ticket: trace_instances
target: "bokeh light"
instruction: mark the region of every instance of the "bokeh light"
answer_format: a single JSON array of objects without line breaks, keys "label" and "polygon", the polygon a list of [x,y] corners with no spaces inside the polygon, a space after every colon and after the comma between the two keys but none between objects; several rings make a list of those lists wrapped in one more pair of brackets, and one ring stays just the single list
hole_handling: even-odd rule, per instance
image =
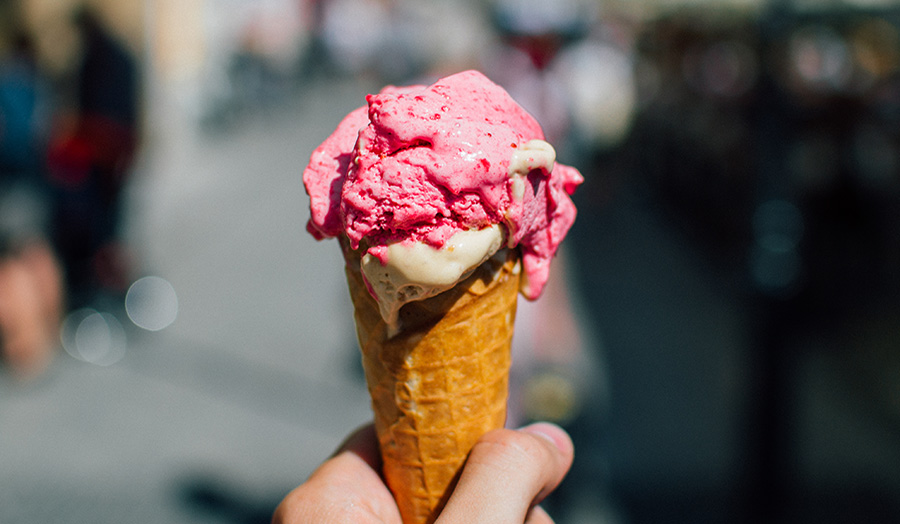
[{"label": "bokeh light", "polygon": [[61,330],[61,340],[63,347],[68,354],[79,360],[100,366],[108,366],[120,361],[127,351],[127,336],[121,324],[114,315],[97,311],[89,308],[84,308],[72,312],[64,320]]},{"label": "bokeh light", "polygon": [[149,331],[159,331],[171,325],[176,319],[178,312],[178,298],[173,286],[166,280],[157,276],[147,276],[138,280],[131,285],[126,295],[125,304],[127,315],[135,325]]}]

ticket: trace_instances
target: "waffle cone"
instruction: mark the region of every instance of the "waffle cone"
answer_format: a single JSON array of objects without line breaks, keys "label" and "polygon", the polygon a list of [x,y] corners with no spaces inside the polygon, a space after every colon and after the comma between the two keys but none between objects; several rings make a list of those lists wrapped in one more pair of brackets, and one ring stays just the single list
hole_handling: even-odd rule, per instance
[{"label": "waffle cone", "polygon": [[509,251],[505,258],[496,256],[478,267],[473,274],[450,290],[426,300],[406,304],[400,311],[400,332],[391,337],[376,302],[367,289],[359,269],[359,255],[347,249],[347,280],[354,305],[357,331],[368,388],[371,396],[385,479],[398,504],[404,524],[432,523],[440,512],[473,445],[486,432],[503,427],[506,416],[511,344],[519,283],[518,252]]}]

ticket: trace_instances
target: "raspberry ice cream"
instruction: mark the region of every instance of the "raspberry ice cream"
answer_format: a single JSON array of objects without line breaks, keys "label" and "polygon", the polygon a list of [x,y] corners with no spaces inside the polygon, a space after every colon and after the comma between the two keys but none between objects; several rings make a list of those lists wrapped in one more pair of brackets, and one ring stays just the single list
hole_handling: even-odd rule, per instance
[{"label": "raspberry ice cream", "polygon": [[351,112],[313,153],[302,178],[310,198],[311,217],[306,229],[317,238],[344,237],[352,250],[363,250],[363,270],[370,290],[379,301],[385,319],[395,318],[397,309],[409,300],[419,300],[450,288],[471,270],[505,247],[521,249],[523,273],[521,292],[528,300],[538,298],[547,279],[551,260],[575,218],[576,210],[569,196],[584,179],[575,168],[556,163],[553,147],[545,141],[540,125],[502,89],[477,71],[467,71],[441,79],[431,86],[389,87],[366,98],[368,105]]}]

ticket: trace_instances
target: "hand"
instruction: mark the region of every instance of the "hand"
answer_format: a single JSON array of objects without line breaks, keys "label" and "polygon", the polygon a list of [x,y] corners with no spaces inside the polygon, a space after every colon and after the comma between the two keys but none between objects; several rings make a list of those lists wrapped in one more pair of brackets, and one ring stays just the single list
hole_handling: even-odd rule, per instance
[{"label": "hand", "polygon": [[[471,452],[458,482],[436,524],[502,524],[552,524],[552,520],[537,504],[559,484],[572,464],[573,446],[569,436],[556,425],[539,423],[516,430],[503,429],[490,432],[479,440]],[[353,433],[334,455],[317,469],[305,483],[290,493],[276,509],[272,524],[402,524],[399,512],[391,494],[380,475],[380,457],[373,427],[369,424]]]}]

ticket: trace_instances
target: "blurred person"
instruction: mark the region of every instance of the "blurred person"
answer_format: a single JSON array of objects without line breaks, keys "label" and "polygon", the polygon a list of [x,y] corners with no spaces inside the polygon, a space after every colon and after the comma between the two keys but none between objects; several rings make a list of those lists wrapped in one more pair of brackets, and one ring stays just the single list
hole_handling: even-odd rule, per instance
[{"label": "blurred person", "polygon": [[[546,423],[537,423],[515,430],[496,430],[485,435],[476,443],[459,477],[458,483],[437,520],[437,524],[460,522],[470,524],[485,522],[545,524],[553,522],[550,516],[538,505],[562,480],[573,462],[574,448],[566,432],[557,426]],[[380,454],[374,428],[371,423],[351,434],[335,453],[316,470],[306,482],[286,496],[275,512],[272,524],[296,524],[310,522],[325,524],[356,523],[401,524],[399,510],[381,476]]]},{"label": "blurred person", "polygon": [[82,8],[75,13],[74,21],[83,41],[82,59],[77,71],[75,112],[70,119],[62,118],[47,155],[51,178],[57,192],[53,222],[53,240],[65,266],[72,306],[88,305],[99,293],[122,293],[127,283],[125,253],[118,239],[121,208],[121,195],[133,162],[138,144],[138,73],[134,57],[110,32],[90,9]]},{"label": "blurred person", "polygon": [[[532,0],[494,0],[491,6],[492,22],[500,40],[481,57],[483,69],[540,122],[548,141],[557,145],[558,158],[566,158],[586,175],[585,190],[590,191],[592,170],[596,175],[595,150],[602,141],[614,142],[613,133],[623,133],[630,117],[627,96],[632,93],[630,62],[623,52],[594,38],[599,22],[594,1],[573,0],[551,3]],[[608,494],[608,481],[604,475],[606,452],[600,444],[610,408],[610,386],[601,334],[589,321],[585,307],[590,299],[578,287],[588,266],[580,267],[574,243],[561,246],[543,297],[537,301],[518,301],[510,383],[509,425],[513,426],[535,420],[549,420],[567,429],[584,458],[574,465],[568,479],[545,502],[546,507],[564,509],[572,519],[580,512],[596,517],[614,510]],[[591,226],[583,223],[581,208],[572,230]],[[600,121],[589,119],[600,114]]]},{"label": "blurred person", "polygon": [[19,377],[28,378],[38,375],[49,364],[55,349],[63,301],[61,272],[57,258],[47,239],[47,215],[49,199],[40,168],[43,143],[41,110],[45,97],[31,39],[27,33],[16,33],[11,39],[10,52],[0,60],[0,364]]},{"label": "blurred person", "polygon": [[[565,243],[558,253],[559,262],[550,269],[557,275],[550,279],[545,296],[536,302],[520,301],[517,310],[517,335],[513,341],[513,367],[511,375],[510,423],[541,419],[567,425],[580,416],[588,398],[595,404],[589,408],[595,414],[603,411],[606,394],[605,378],[597,350],[598,341],[581,319],[581,305],[572,288],[573,276]],[[595,23],[596,6],[585,0],[568,0],[553,5],[534,0],[493,0],[490,9],[493,25],[501,40],[482,57],[484,70],[540,122],[548,141],[557,145],[561,157],[578,159],[578,153],[572,146],[579,131],[571,115],[580,110],[570,82],[572,72],[561,59],[582,43]]]}]

